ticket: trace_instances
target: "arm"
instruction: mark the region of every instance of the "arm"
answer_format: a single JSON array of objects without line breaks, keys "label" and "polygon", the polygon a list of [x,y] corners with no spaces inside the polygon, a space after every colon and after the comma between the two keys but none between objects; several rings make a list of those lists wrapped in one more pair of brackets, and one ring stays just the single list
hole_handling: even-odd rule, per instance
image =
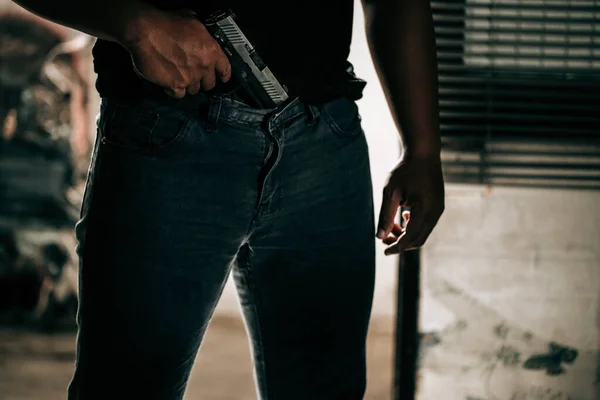
[{"label": "arm", "polygon": [[437,66],[432,15],[429,0],[364,0],[366,31],[373,60],[397,126],[401,134],[404,150],[408,155],[423,156],[438,155],[440,151],[437,87]]},{"label": "arm", "polygon": [[177,98],[182,98],[188,93],[193,95],[200,90],[211,90],[216,84],[217,77],[225,82],[229,80],[231,73],[229,61],[218,44],[199,20],[189,13],[167,13],[138,0],[90,0],[86,1],[48,0],[13,0],[18,4],[30,11],[46,19],[81,31],[93,36],[119,43],[131,54],[133,66],[138,74],[149,82],[165,89],[168,93]]},{"label": "arm", "polygon": [[102,39],[113,41],[126,46],[130,43],[136,42],[143,29],[142,24],[159,11],[147,4],[137,0],[102,0],[88,1],[15,0],[13,1],[29,11],[46,19]]},{"label": "arm", "polygon": [[[401,136],[404,149],[401,160],[391,172],[385,187],[379,221],[377,237],[390,246],[386,250],[386,254],[392,254],[422,246],[435,226],[444,209],[444,187],[440,156],[441,148],[439,125],[437,85],[437,64],[432,13],[429,0],[363,0],[367,37],[373,60],[393,116]],[[408,222],[404,230],[395,221],[399,206],[410,207],[410,212],[403,216]]]}]

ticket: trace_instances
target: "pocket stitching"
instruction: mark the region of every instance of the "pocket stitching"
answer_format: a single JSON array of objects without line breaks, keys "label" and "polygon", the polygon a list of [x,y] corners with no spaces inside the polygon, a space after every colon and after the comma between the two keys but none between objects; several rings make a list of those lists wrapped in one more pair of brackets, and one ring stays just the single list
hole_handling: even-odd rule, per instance
[{"label": "pocket stitching", "polygon": [[[362,131],[361,119],[359,113],[357,116],[358,123],[350,129],[346,130],[342,129],[327,109],[327,108],[323,106],[322,111],[329,125],[334,133],[335,134],[340,137],[354,137],[360,134]],[[352,125],[355,124],[353,121]]]},{"label": "pocket stitching", "polygon": [[144,119],[153,118],[153,120],[149,126],[144,132],[147,137],[148,143],[149,145],[150,136],[153,130],[154,130],[159,119],[159,115],[142,109],[136,110],[129,105],[117,104],[114,110],[111,114],[103,128],[104,130],[102,137],[102,144],[106,144],[120,148],[138,151],[145,151],[139,144],[128,145],[111,140],[105,133],[112,131],[117,131],[121,128],[123,121],[123,114],[126,112],[133,113],[137,113],[137,118],[140,122]]},{"label": "pocket stitching", "polygon": [[[150,144],[150,151],[163,151],[167,150],[171,147],[176,145],[189,135],[192,129],[192,118],[190,115],[186,115],[182,123],[182,125],[178,133],[172,139],[165,143],[161,145],[154,145]],[[151,140],[151,135],[154,130],[155,124],[152,130],[149,134],[149,140]]]},{"label": "pocket stitching", "polygon": [[[102,136],[102,144],[108,145],[127,150],[145,153],[151,153],[157,151],[163,152],[169,149],[187,137],[192,127],[192,119],[190,115],[186,115],[181,123],[181,127],[176,135],[172,139],[165,143],[160,145],[155,145],[151,143],[152,134],[155,130],[160,118],[160,114],[151,112],[147,110],[142,110],[132,112],[139,112],[141,118],[153,117],[153,120],[146,131],[148,148],[144,148],[139,145],[128,145],[113,141],[108,138],[105,131]],[[132,110],[133,108],[126,105],[118,105],[118,108],[114,111],[105,125],[103,129],[118,130],[121,125],[122,119],[122,114],[116,115],[124,109]]]}]

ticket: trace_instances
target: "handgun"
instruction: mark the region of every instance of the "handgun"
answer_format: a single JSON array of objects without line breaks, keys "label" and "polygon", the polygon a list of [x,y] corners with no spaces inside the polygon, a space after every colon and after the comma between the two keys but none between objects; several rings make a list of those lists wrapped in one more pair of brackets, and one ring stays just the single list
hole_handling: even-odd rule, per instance
[{"label": "handgun", "polygon": [[278,81],[234,20],[235,15],[230,9],[215,11],[202,21],[210,33],[219,44],[229,59],[232,70],[232,76],[243,92],[242,94],[254,108],[275,108],[289,99],[288,89]]}]

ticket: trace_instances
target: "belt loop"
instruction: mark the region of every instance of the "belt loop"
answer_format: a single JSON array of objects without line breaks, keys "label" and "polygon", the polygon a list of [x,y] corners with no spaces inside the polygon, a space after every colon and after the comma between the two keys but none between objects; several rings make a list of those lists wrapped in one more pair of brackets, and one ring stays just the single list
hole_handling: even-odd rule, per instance
[{"label": "belt loop", "polygon": [[307,104],[306,107],[306,111],[308,115],[308,126],[312,126],[315,125],[320,114],[319,109],[319,108],[313,105]]},{"label": "belt loop", "polygon": [[209,106],[206,124],[206,128],[205,128],[207,132],[212,132],[217,130],[217,125],[219,120],[222,103],[222,99],[217,96],[215,97],[211,97],[209,101]]}]

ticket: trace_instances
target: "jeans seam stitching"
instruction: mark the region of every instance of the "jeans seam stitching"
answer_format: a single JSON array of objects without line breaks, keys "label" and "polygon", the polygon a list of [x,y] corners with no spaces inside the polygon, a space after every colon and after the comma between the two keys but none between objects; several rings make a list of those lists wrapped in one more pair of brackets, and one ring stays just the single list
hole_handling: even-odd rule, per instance
[{"label": "jeans seam stitching", "polygon": [[256,289],[252,272],[252,268],[250,260],[250,256],[253,250],[249,249],[248,255],[244,261],[245,267],[245,275],[247,276],[248,286],[252,299],[252,310],[258,322],[257,333],[258,346],[262,356],[262,361],[261,366],[263,378],[264,391],[266,396],[266,400],[272,400],[269,391],[266,363],[266,354],[263,343],[262,322],[262,318],[260,310],[258,296],[256,296]]},{"label": "jeans seam stitching", "polygon": [[87,240],[87,237],[90,217],[95,195],[98,178],[98,172],[100,168],[102,159],[102,138],[104,137],[103,132],[98,131],[97,144],[95,144],[93,158],[90,162],[90,167],[88,173],[88,179],[84,191],[78,224],[85,218],[85,225],[83,226],[82,239],[78,244],[78,250],[82,253],[77,256],[82,257]]}]

